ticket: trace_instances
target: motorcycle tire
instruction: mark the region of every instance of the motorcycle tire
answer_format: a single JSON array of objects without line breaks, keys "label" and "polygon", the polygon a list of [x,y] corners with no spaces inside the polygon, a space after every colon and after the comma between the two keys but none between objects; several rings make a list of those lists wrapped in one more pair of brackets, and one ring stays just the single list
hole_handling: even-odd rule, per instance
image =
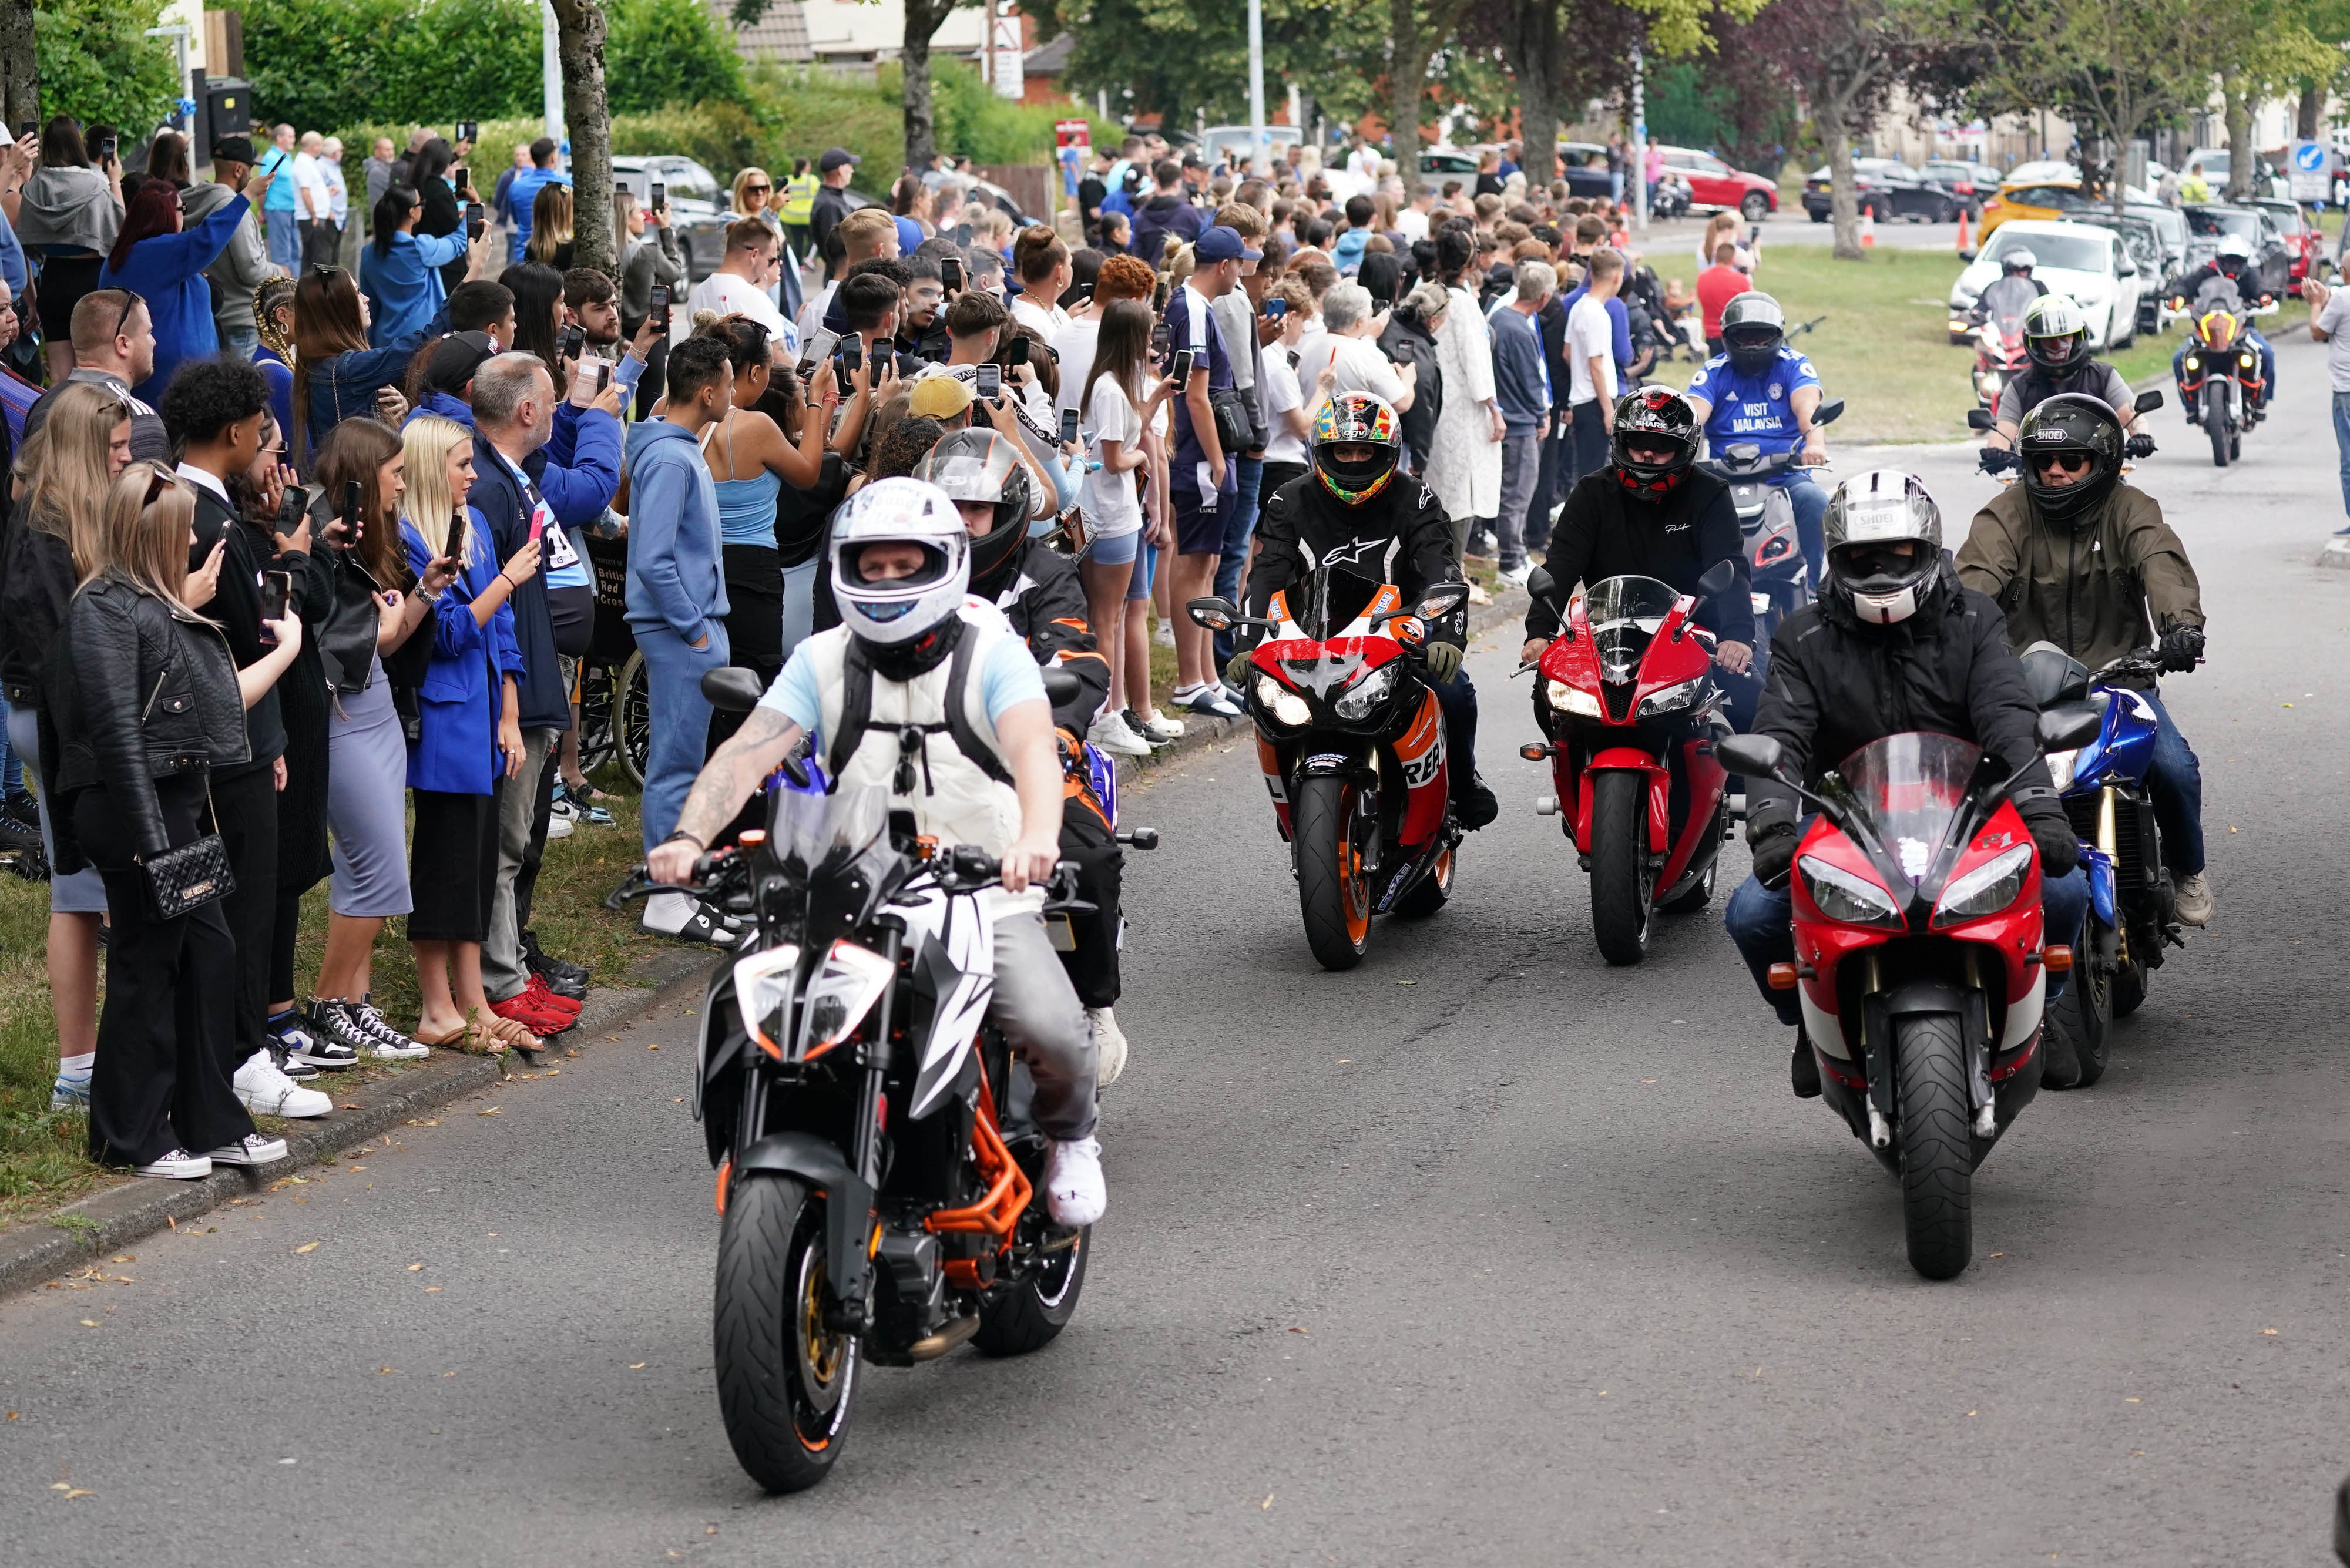
[{"label": "motorcycle tire", "polygon": [[1894,1023],[1898,1114],[1895,1145],[1898,1153],[1908,1252],[1913,1267],[1927,1279],[1956,1278],[1970,1262],[1972,1138],[1960,1018],[1941,1012],[1899,1016]]},{"label": "motorcycle tire", "polygon": [[1652,888],[1648,867],[1646,776],[1627,770],[1601,773],[1593,784],[1591,872],[1594,936],[1602,956],[1611,965],[1636,965],[1643,960],[1653,918]]},{"label": "motorcycle tire", "polygon": [[2083,941],[2075,948],[2075,961],[2064,992],[2049,1005],[2074,1041],[2080,1065],[2080,1075],[2074,1087],[2087,1087],[2096,1083],[2107,1068],[2114,1014],[2114,971],[2096,955],[2099,949],[2097,923],[2092,915]]},{"label": "motorcycle tire", "polygon": [[2227,423],[2226,398],[2212,389],[2207,388],[2204,410],[2204,423],[2210,438],[2215,467],[2223,468],[2228,466],[2230,455],[2230,447]]},{"label": "motorcycle tire", "polygon": [[1696,913],[1706,907],[1714,889],[1718,869],[1718,861],[1709,865],[1700,878],[1683,893],[1661,904],[1659,908],[1663,913],[1679,916]]},{"label": "motorcycle tire", "polygon": [[742,1468],[762,1487],[777,1494],[805,1490],[823,1480],[839,1454],[855,1392],[859,1353],[856,1336],[826,1331],[822,1322],[825,1204],[799,1182],[786,1178],[753,1173],[732,1183],[720,1236],[713,1306],[714,1375],[724,1428]]},{"label": "motorcycle tire", "polygon": [[1072,1246],[1047,1256],[1051,1261],[1015,1281],[1007,1292],[981,1306],[981,1325],[972,1341],[980,1351],[995,1357],[1030,1354],[1055,1339],[1074,1315],[1083,1287],[1090,1245],[1090,1228],[1079,1231]]},{"label": "motorcycle tire", "polygon": [[1422,919],[1434,915],[1447,903],[1459,850],[1456,845],[1442,851],[1431,871],[1395,903],[1394,913],[1400,918]]},{"label": "motorcycle tire", "polygon": [[1357,784],[1340,777],[1320,776],[1301,780],[1293,802],[1293,825],[1301,911],[1310,949],[1325,969],[1341,971],[1357,966],[1367,951],[1372,898],[1356,837],[1357,830]]},{"label": "motorcycle tire", "polygon": [[2112,1010],[2114,1018],[2131,1016],[2146,1000],[2148,977],[2147,968],[2135,959],[2123,963],[2114,974],[2112,983]]}]

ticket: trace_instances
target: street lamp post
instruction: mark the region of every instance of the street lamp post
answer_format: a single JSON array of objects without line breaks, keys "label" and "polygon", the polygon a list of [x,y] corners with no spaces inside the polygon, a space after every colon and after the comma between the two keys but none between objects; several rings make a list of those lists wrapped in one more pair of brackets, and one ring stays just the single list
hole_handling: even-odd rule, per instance
[{"label": "street lamp post", "polygon": [[1262,0],[1248,0],[1248,30],[1250,58],[1251,171],[1257,178],[1265,179],[1269,177],[1265,118]]}]

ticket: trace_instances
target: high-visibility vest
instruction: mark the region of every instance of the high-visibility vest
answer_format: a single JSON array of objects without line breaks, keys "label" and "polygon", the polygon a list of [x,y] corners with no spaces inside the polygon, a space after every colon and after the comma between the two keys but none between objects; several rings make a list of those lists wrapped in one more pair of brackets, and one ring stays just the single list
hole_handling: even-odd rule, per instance
[{"label": "high-visibility vest", "polygon": [[811,173],[793,177],[785,181],[784,188],[785,198],[780,214],[783,223],[795,226],[806,226],[811,224],[813,203],[819,182],[818,177]]}]

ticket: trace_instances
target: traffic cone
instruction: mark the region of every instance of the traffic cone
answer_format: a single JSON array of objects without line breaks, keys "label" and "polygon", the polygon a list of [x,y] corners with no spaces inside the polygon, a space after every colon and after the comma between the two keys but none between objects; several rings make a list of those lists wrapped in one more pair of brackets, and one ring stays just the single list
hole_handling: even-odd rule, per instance
[{"label": "traffic cone", "polygon": [[1959,217],[1955,248],[1961,253],[1969,249],[1969,216],[1967,208],[1961,206]]},{"label": "traffic cone", "polygon": [[1860,228],[1860,244],[1865,248],[1873,248],[1876,242],[1875,236],[1873,210],[1864,209],[1862,215]]}]

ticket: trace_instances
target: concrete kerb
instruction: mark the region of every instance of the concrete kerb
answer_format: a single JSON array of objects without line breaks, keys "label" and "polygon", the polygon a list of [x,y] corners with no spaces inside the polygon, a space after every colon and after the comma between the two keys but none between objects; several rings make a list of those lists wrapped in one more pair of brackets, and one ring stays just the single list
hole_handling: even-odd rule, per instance
[{"label": "concrete kerb", "polygon": [[[323,1118],[285,1124],[288,1158],[258,1170],[223,1168],[200,1181],[136,1179],[86,1197],[0,1237],[0,1298],[33,1288],[173,1224],[263,1190],[268,1184],[380,1137],[418,1116],[497,1085],[504,1075],[500,1060],[438,1051],[430,1060],[393,1075],[337,1093],[330,1075],[323,1075],[313,1085],[334,1095],[338,1108]],[[591,992],[575,1030],[582,1040],[628,1023],[673,1002],[702,995],[712,955],[681,948],[656,955],[638,971],[653,988],[599,988]]]}]

